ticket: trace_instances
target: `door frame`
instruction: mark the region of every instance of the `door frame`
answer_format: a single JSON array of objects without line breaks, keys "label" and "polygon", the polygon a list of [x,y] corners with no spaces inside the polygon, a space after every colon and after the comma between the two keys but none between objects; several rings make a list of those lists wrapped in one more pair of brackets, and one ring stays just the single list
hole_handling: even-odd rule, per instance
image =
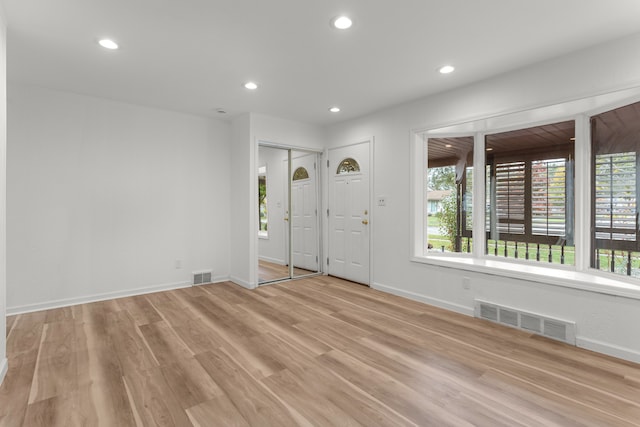
[{"label": "door frame", "polygon": [[[252,162],[253,166],[250,172],[250,177],[252,184],[252,195],[251,199],[252,215],[252,227],[254,227],[258,220],[258,192],[256,183],[257,181],[257,172],[259,165],[259,158],[258,154],[260,146],[303,152],[316,155],[318,164],[322,164],[325,156],[325,150],[317,148],[288,145],[275,142],[260,138],[255,138],[253,145],[254,156]],[[253,232],[253,240],[254,248],[249,252],[250,262],[250,276],[254,285],[250,288],[256,288],[263,285],[258,281],[259,243],[258,232]],[[322,188],[324,184],[324,175],[321,167],[317,167],[316,171],[316,185],[320,187],[316,193],[319,213],[323,211],[325,204],[322,195],[326,191]],[[272,284],[296,279],[325,274],[326,269],[324,263],[319,262],[318,265],[319,272],[298,277],[292,277],[292,269],[291,254],[289,253],[289,263],[290,277],[282,280],[264,283],[264,285]],[[324,260],[324,245],[324,222],[321,215],[318,215],[317,223],[318,225],[318,255],[320,260]],[[288,185],[288,210],[291,211],[291,187]],[[291,152],[289,152],[288,178],[292,175],[291,164]],[[291,223],[289,220],[289,252],[291,252]]]},{"label": "door frame", "polygon": [[[328,162],[330,152],[334,150],[346,148],[362,144],[368,143],[369,151],[369,210],[369,252],[368,256],[369,260],[369,281],[366,285],[370,287],[374,286],[373,249],[376,222],[375,220],[376,214],[373,208],[374,202],[374,167],[375,137],[372,136],[360,139],[356,142],[332,147],[325,149],[325,157]],[[322,258],[324,275],[328,275],[329,269],[328,263],[329,255],[329,246],[330,231],[328,210],[323,217],[326,222],[323,235],[323,245],[324,249],[323,253],[328,255]],[[333,175],[327,163],[325,183],[325,189],[323,189],[324,198],[326,201],[325,206],[331,210],[329,194],[329,188]]]}]

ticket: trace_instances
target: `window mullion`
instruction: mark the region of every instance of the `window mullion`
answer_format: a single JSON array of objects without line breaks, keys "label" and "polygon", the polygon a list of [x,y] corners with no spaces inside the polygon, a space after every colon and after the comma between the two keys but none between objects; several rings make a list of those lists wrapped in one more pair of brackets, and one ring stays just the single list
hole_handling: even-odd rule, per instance
[{"label": "window mullion", "polygon": [[485,188],[486,167],[484,134],[478,132],[474,137],[474,152],[473,170],[474,178],[472,191],[473,195],[472,200],[472,230],[473,240],[472,251],[473,257],[479,258],[484,257],[485,253],[486,240],[485,197],[486,199]]},{"label": "window mullion", "polygon": [[575,171],[574,188],[575,192],[574,225],[575,259],[575,266],[577,271],[587,271],[589,268],[592,249],[590,248],[591,244],[591,222],[592,202],[591,197],[592,173],[590,131],[590,120],[584,115],[578,115],[575,119]]},{"label": "window mullion", "polygon": [[528,158],[525,162],[524,170],[525,174],[524,181],[524,237],[526,241],[533,235],[532,226],[532,160]]},{"label": "window mullion", "polygon": [[640,198],[640,156],[637,151],[635,154],[636,165],[635,174],[636,183],[635,194],[636,203],[635,222],[635,233],[636,237],[635,238],[636,246],[635,250],[637,251],[639,248],[640,233],[639,226],[640,228],[639,219],[639,211],[638,213]]}]

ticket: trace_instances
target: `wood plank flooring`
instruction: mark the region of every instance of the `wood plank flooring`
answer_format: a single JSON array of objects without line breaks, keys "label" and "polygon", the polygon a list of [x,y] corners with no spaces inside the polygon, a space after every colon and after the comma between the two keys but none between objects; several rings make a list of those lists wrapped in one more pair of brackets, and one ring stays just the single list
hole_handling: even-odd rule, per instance
[{"label": "wood plank flooring", "polygon": [[415,302],[333,278],[315,277],[248,290],[229,283],[217,284],[81,305],[10,317],[7,323],[9,371],[0,391],[0,426],[312,426],[640,426],[640,366]]},{"label": "wood plank flooring", "polygon": [[[262,260],[259,260],[258,273],[260,283],[280,280],[289,278],[289,266],[278,264]],[[293,276],[296,277],[317,273],[313,271],[294,267]]]}]

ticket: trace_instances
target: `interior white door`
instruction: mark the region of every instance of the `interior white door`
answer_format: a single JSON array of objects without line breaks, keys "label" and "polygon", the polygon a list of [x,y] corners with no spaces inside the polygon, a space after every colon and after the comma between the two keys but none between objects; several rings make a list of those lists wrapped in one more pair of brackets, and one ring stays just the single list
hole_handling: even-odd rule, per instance
[{"label": "interior white door", "polygon": [[369,222],[370,204],[369,170],[370,142],[365,142],[358,144],[329,150],[329,165],[328,169],[329,181],[329,256],[328,274],[369,285],[370,283],[370,226]]},{"label": "interior white door", "polygon": [[292,153],[291,219],[292,223],[292,258],[294,267],[314,272],[318,271],[318,218],[317,203],[316,154],[306,154],[299,157]]}]

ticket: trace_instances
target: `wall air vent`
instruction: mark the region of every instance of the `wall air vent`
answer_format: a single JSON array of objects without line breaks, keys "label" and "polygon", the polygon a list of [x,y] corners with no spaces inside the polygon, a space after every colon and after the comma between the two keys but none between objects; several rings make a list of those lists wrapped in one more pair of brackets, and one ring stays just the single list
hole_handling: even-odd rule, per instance
[{"label": "wall air vent", "polygon": [[211,283],[212,281],[212,271],[209,270],[205,271],[193,272],[193,285],[198,285]]},{"label": "wall air vent", "polygon": [[509,307],[501,306],[497,304],[476,300],[475,303],[475,317],[480,318],[508,326],[524,330],[575,345],[576,341],[575,335],[576,331],[576,326],[574,322],[570,322],[558,319],[551,318],[541,315],[527,312]]},{"label": "wall air vent", "polygon": [[539,317],[533,316],[526,314],[521,314],[520,318],[521,322],[521,327],[526,330],[538,333],[542,333],[541,320]]},{"label": "wall air vent", "polygon": [[482,304],[480,307],[480,313],[479,317],[496,322],[498,321],[498,311],[497,307],[490,305],[486,304]]},{"label": "wall air vent", "polygon": [[518,312],[501,308],[500,310],[499,308],[499,313],[500,317],[499,322],[510,326],[518,327]]},{"label": "wall air vent", "polygon": [[543,324],[544,328],[543,333],[545,336],[563,341],[567,341],[567,325],[564,323],[546,319],[543,319]]}]

